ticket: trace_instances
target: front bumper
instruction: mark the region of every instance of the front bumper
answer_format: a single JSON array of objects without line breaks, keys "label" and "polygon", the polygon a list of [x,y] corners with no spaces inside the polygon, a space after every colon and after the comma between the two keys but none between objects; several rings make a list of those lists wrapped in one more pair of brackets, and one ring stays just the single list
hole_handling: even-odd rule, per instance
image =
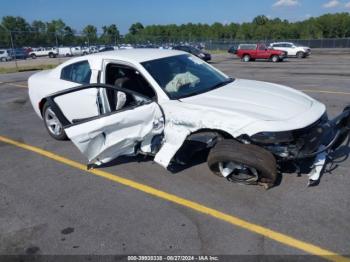
[{"label": "front bumper", "polygon": [[306,57],[311,55],[311,50],[310,49],[306,49],[305,51],[305,55]]},{"label": "front bumper", "polygon": [[344,111],[333,119],[329,121],[326,114],[313,124],[303,129],[291,131],[292,133],[293,141],[283,143],[264,145],[260,145],[274,154],[278,160],[284,161],[312,158],[320,154],[320,153],[335,150],[350,136],[350,105],[344,109]]},{"label": "front bumper", "polygon": [[279,54],[279,59],[282,60],[287,59],[287,53],[285,52],[283,53],[280,55]]}]

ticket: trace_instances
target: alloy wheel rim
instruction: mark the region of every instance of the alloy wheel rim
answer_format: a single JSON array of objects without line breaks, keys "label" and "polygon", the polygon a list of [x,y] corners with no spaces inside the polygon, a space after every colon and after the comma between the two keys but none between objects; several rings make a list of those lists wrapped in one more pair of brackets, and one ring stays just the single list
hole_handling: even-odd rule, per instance
[{"label": "alloy wheel rim", "polygon": [[256,169],[252,167],[242,164],[230,161],[228,162],[219,162],[218,165],[219,170],[222,176],[226,177],[230,180],[237,182],[246,183],[250,183],[258,181],[258,173]]},{"label": "alloy wheel rim", "polygon": [[46,125],[50,132],[56,136],[59,136],[62,132],[62,126],[54,112],[53,112],[51,108],[48,108],[45,112],[45,119]]}]

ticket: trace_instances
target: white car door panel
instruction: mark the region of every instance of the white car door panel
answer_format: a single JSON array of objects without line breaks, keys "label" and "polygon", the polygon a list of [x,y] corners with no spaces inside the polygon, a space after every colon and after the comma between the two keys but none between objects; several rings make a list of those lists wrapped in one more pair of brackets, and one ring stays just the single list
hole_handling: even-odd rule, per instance
[{"label": "white car door panel", "polygon": [[[95,92],[94,102],[103,100],[97,95],[104,93],[99,90],[108,87],[104,84],[102,88],[90,85],[87,87],[78,87],[76,91],[70,91],[70,93],[56,94],[49,98],[51,103],[53,103],[53,109],[63,124],[67,135],[78,149],[88,158],[90,164],[98,164],[105,163],[122,155],[132,155],[136,153],[134,149],[138,148],[149,153],[151,149],[150,145],[154,136],[161,135],[164,129],[164,119],[163,114],[158,104],[149,100],[147,101],[141,101],[145,97],[139,96],[134,100],[136,104],[132,104],[119,110],[96,116],[89,117],[86,119],[80,119],[81,122],[73,123],[69,118],[64,119],[68,110],[75,111],[79,109],[79,102],[85,105],[85,100],[88,100],[85,95],[83,101],[77,101],[68,107],[61,107],[58,101],[64,100],[64,96],[73,94],[78,97],[79,92],[85,91],[90,89]],[[113,90],[119,90],[116,88],[112,87]],[[92,103],[92,99],[87,103]]]},{"label": "white car door panel", "polygon": [[[69,121],[72,122],[77,119],[81,119],[98,116],[99,112],[97,101],[97,89],[87,89],[85,90],[81,90],[78,92],[71,93],[61,96],[55,98],[55,102],[60,108],[62,112]],[[76,105],[77,101],[81,101],[79,109],[81,110],[76,110]]]},{"label": "white car door panel", "polygon": [[126,155],[135,154],[134,150],[137,143],[141,142],[149,136],[154,136],[163,132],[163,127],[154,128],[154,122],[163,117],[158,105],[154,102],[149,104],[140,106],[132,109],[114,113],[108,116],[103,117],[80,124],[74,125],[65,129],[66,134],[85,156],[92,162],[98,161],[103,162],[107,162],[121,155]]}]

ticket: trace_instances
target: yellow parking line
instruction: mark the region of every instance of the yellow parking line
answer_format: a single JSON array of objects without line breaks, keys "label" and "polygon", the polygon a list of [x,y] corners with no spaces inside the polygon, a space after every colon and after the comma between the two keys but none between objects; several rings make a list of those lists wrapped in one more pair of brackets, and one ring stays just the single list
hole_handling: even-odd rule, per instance
[{"label": "yellow parking line", "polygon": [[3,84],[14,86],[16,87],[27,88],[27,85],[18,84],[9,82],[0,82],[1,86]]},{"label": "yellow parking line", "polygon": [[8,84],[16,87],[28,88],[27,87],[27,85],[16,84],[14,83],[10,83]]},{"label": "yellow parking line", "polygon": [[247,221],[235,216],[227,214],[209,207],[203,205],[154,188],[107,172],[96,169],[87,171],[85,165],[58,155],[46,150],[10,139],[2,136],[0,136],[0,141],[38,154],[72,167],[106,179],[132,188],[162,199],[213,217],[249,231],[273,240],[285,245],[292,247],[310,254],[322,257],[328,260],[335,261],[350,262],[350,258],[342,256],[336,253],[320,247],[297,239],[287,235],[253,223]]},{"label": "yellow parking line", "polygon": [[345,95],[350,95],[350,92],[333,91],[324,90],[320,90],[304,89],[301,90],[297,89],[300,91],[314,93],[323,93],[330,94]]}]

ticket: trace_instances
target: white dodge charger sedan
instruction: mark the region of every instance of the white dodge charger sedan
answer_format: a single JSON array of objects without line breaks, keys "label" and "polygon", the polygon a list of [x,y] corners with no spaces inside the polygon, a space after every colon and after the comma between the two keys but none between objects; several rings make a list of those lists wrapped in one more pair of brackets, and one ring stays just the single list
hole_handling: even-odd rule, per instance
[{"label": "white dodge charger sedan", "polygon": [[187,53],[173,50],[145,49],[133,49],[105,52],[71,59],[55,68],[34,74],[29,79],[29,95],[35,111],[42,119],[49,134],[54,138],[60,140],[69,138],[88,160],[88,168],[98,167],[119,156],[141,154],[154,156],[154,161],[167,168],[171,164],[190,162],[196,152],[204,150],[208,153],[208,166],[214,174],[225,177],[229,181],[247,184],[261,184],[268,188],[274,185],[283,163],[292,162],[295,166],[299,165],[305,160],[315,160],[310,169],[309,180],[312,184],[317,182],[328,153],[341,145],[348,138],[350,122],[350,107],[345,108],[339,116],[332,120],[328,120],[325,106],[302,92],[277,84],[248,80],[231,78],[205,62]]}]

